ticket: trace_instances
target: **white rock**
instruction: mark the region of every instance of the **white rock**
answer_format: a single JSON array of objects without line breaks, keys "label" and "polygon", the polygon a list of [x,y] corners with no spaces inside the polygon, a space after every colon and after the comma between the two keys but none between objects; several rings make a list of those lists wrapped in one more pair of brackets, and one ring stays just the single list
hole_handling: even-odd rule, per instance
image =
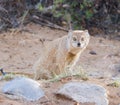
[{"label": "white rock", "polygon": [[43,91],[40,87],[40,84],[37,82],[31,79],[23,77],[18,77],[8,82],[3,86],[2,91],[4,93],[9,97],[15,99],[15,98],[20,99],[18,98],[22,99],[21,98],[25,99],[29,101],[34,101],[39,99],[44,96],[44,92]]},{"label": "white rock", "polygon": [[71,82],[66,84],[59,90],[58,90],[57,94],[64,95],[64,96],[74,100],[75,101],[83,103],[87,102],[91,103],[95,103],[97,105],[108,105],[108,103],[106,91],[103,87],[98,85],[85,83],[75,82]]}]

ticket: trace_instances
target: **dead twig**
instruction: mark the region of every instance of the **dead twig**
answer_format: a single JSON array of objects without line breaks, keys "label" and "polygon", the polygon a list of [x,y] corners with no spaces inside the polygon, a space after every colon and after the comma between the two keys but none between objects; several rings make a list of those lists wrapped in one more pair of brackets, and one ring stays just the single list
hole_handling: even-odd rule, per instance
[{"label": "dead twig", "polygon": [[41,18],[42,17],[37,18],[34,16],[35,17],[30,17],[30,20],[38,24],[52,28],[58,29],[66,31],[68,31],[68,29],[66,29],[51,22],[45,19]]}]

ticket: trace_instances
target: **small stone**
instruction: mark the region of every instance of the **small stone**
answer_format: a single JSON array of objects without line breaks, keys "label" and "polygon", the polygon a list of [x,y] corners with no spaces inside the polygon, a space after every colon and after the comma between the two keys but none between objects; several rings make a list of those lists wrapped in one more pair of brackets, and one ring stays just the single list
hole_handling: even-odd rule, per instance
[{"label": "small stone", "polygon": [[96,55],[98,54],[94,51],[93,51],[88,52],[92,55]]},{"label": "small stone", "polygon": [[95,105],[108,105],[108,103],[106,91],[103,87],[98,85],[86,83],[75,82],[71,82],[66,84],[61,88],[60,88],[56,94],[64,96],[73,100],[80,103],[95,103]]}]

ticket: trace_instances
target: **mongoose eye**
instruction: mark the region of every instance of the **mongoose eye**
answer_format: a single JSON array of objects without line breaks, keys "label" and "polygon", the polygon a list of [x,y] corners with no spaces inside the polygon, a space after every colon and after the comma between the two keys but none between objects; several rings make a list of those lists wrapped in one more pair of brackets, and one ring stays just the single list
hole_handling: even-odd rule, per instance
[{"label": "mongoose eye", "polygon": [[73,37],[73,41],[77,41],[77,38],[75,37]]},{"label": "mongoose eye", "polygon": [[84,38],[81,38],[81,41],[84,41]]}]

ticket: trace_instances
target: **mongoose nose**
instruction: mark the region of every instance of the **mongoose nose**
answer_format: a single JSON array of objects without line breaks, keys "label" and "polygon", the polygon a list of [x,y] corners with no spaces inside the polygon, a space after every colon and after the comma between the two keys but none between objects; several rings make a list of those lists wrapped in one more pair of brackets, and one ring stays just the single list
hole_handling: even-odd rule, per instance
[{"label": "mongoose nose", "polygon": [[77,45],[79,48],[81,44],[79,43]]}]

